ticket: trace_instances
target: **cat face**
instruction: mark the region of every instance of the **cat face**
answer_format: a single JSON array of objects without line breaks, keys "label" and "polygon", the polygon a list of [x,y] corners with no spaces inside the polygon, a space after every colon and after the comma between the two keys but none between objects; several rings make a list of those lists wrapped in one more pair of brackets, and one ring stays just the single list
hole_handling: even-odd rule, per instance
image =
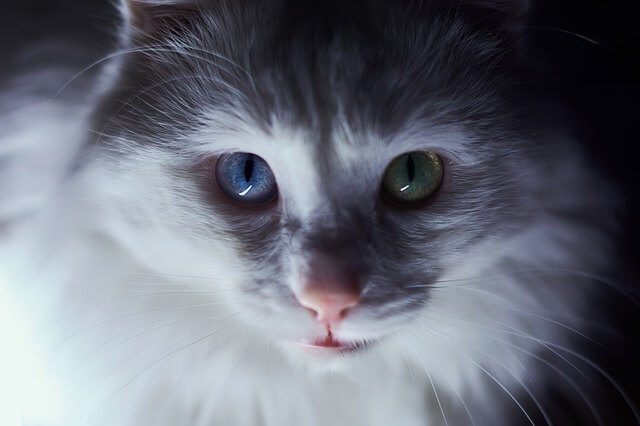
[{"label": "cat face", "polygon": [[[104,193],[114,200],[115,218],[128,231],[120,233],[132,252],[154,270],[207,277],[203,285],[217,290],[228,312],[239,313],[250,327],[288,348],[309,347],[336,355],[355,354],[370,344],[406,330],[431,305],[431,292],[444,276],[476,262],[474,255],[485,243],[514,235],[540,210],[541,177],[545,166],[545,151],[527,141],[514,106],[510,50],[515,46],[512,15],[503,7],[503,20],[490,27],[474,19],[474,7],[454,8],[440,2],[396,6],[371,1],[358,7],[317,6],[307,9],[284,2],[170,4],[133,3],[132,49],[122,57],[120,78],[98,113],[100,136],[93,165],[104,172]],[[413,182],[416,176],[433,188],[404,203],[397,179]],[[389,196],[389,185],[398,187],[398,194]]]}]

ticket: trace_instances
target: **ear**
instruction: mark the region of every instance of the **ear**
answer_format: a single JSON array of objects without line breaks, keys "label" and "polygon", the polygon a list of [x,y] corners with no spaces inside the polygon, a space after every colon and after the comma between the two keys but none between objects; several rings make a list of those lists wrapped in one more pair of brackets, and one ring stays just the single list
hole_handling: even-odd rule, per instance
[{"label": "ear", "polygon": [[197,10],[198,6],[204,2],[201,0],[120,0],[120,9],[123,17],[127,32],[130,37],[138,33],[147,34],[153,33],[160,29],[166,29],[169,21],[176,23],[187,16],[191,12]]}]

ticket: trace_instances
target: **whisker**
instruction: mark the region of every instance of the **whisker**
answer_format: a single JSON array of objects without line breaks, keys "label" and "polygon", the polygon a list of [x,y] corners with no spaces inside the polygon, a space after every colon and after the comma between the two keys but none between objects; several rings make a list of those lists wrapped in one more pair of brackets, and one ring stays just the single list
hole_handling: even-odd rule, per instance
[{"label": "whisker", "polygon": [[[71,84],[82,75],[105,62],[128,54],[141,53],[172,53],[179,54],[190,57],[194,59],[199,59],[211,65],[224,70],[222,66],[206,58],[165,44],[159,45],[149,45],[141,47],[136,47],[120,50],[107,55],[95,61],[82,69],[75,74],[67,81],[63,85],[49,100],[53,101]],[[236,67],[240,70],[246,73],[244,69],[234,62],[224,56],[212,51],[197,48],[190,46],[191,50],[197,51],[208,54],[225,61]]]},{"label": "whisker", "polygon": [[190,275],[181,274],[165,273],[160,273],[149,271],[134,271],[111,267],[110,270],[120,272],[131,275],[136,276],[144,276],[164,278],[166,277],[175,278],[182,278],[198,280],[202,280],[213,281],[214,279],[208,276]]},{"label": "whisker", "polygon": [[108,324],[117,320],[121,320],[138,316],[161,312],[184,309],[207,308],[214,306],[221,305],[221,302],[214,302],[210,303],[185,305],[149,309],[117,316],[113,316],[95,321],[82,328],[77,329],[69,335],[64,338],[59,344],[63,344],[68,340],[80,333],[88,331],[93,328]]},{"label": "whisker", "polygon": [[437,403],[441,413],[444,423],[448,426],[448,422],[442,405],[439,398],[436,388],[429,371],[426,367],[422,361],[421,362],[427,374],[427,375],[435,396],[436,400]]},{"label": "whisker", "polygon": [[[190,366],[172,386],[172,391],[166,396],[169,400],[175,393],[179,387],[182,382],[200,366],[205,362],[211,359],[222,349],[227,346],[240,335],[240,333],[236,333],[233,335],[223,343],[213,348],[209,351],[201,358]],[[231,374],[232,368],[227,371],[227,375],[225,381]],[[216,401],[217,397],[210,396],[212,401]],[[217,381],[218,388],[221,388],[221,382]],[[233,365],[238,366],[240,361],[239,360]],[[248,347],[248,343],[245,347]]]},{"label": "whisker", "polygon": [[511,277],[521,277],[536,273],[540,274],[551,273],[565,273],[573,275],[577,275],[595,279],[612,285],[618,287],[609,278],[584,271],[567,268],[545,267],[533,267],[529,268],[517,269],[503,272],[499,272],[452,279],[443,279],[434,281],[434,283],[442,283],[466,281],[475,280],[479,278]]},{"label": "whisker", "polygon": [[636,406],[628,394],[610,374],[600,366],[590,359],[572,350],[550,342],[549,344],[574,356],[588,364],[601,374],[610,384],[614,386],[617,391],[623,398],[630,409],[637,423],[640,424],[640,416]]},{"label": "whisker", "polygon": [[[531,398],[539,410],[548,425],[552,425],[550,418],[534,394],[524,382],[515,374],[510,370],[499,360],[496,357],[489,354],[484,351],[475,348],[475,350],[492,359],[495,363],[501,367],[514,378]],[[517,362],[517,359],[514,355],[513,357]]]},{"label": "whisker", "polygon": [[[566,274],[591,279],[608,287],[615,291],[635,305],[640,307],[640,303],[633,294],[622,285],[618,284],[606,277],[583,271],[563,268],[532,268],[505,272],[453,279],[449,279],[437,280],[432,283],[419,284],[408,287],[411,288],[431,288],[435,289],[456,288],[467,286],[472,286],[478,284],[493,282],[481,279],[488,278],[510,277],[511,278],[526,277],[537,274],[541,275],[548,274]],[[439,285],[443,283],[458,283],[462,281],[462,284],[448,285]],[[569,283],[578,283],[578,281],[572,281]]]},{"label": "whisker", "polygon": [[[105,405],[112,400],[132,383],[151,369],[163,361],[175,355],[188,348],[214,336],[228,327],[233,323],[229,323],[224,326],[213,331],[201,337],[164,354],[142,370],[140,371],[127,381],[113,394],[103,403]],[[235,313],[232,316],[239,314]]]},{"label": "whisker", "polygon": [[[518,313],[547,321],[566,329],[602,347],[605,347],[605,345],[582,332],[564,323],[540,314],[520,309],[513,303],[502,297],[490,291],[473,287],[464,287],[464,289],[477,292],[495,299],[503,303],[505,307]],[[585,321],[581,318],[579,318],[580,321]]]},{"label": "whisker", "polygon": [[[414,354],[419,361],[425,372],[428,378],[435,397],[436,401],[441,413],[444,423],[448,426],[448,422],[442,405],[439,398],[436,388],[429,371],[425,364],[423,360],[414,349]],[[425,329],[426,332],[430,330]]]},{"label": "whisker", "polygon": [[[574,364],[572,363],[564,356],[557,351],[550,347],[550,343],[543,339],[538,338],[524,331],[503,322],[487,318],[483,318],[496,323],[506,327],[512,330],[515,334],[520,336],[534,341],[544,347],[552,353],[560,358],[584,377],[588,379],[587,375]],[[502,332],[510,334],[510,332],[503,330]]]},{"label": "whisker", "polygon": [[[183,76],[175,77],[160,81],[137,92],[126,100],[125,100],[121,106],[106,122],[100,132],[96,131],[91,131],[99,136],[95,144],[100,144],[103,136],[114,137],[105,133],[105,132],[117,117],[128,107],[133,107],[132,102],[150,92],[163,86],[171,83],[177,81],[192,79],[197,80],[209,81],[224,85],[227,89],[235,93],[237,97],[241,96],[237,89],[221,79],[207,76],[195,75],[187,75]],[[149,107],[166,116],[170,121],[175,119],[165,111],[157,108],[145,102]]]},{"label": "whisker", "polygon": [[[461,403],[467,415],[470,420],[472,425],[475,425],[475,422],[467,405],[458,390],[453,387],[452,388],[453,392]],[[439,370],[444,373],[444,370],[438,359],[432,354],[433,355],[431,355],[434,361],[438,366]]]},{"label": "whisker", "polygon": [[[219,295],[210,290],[203,290],[187,289],[172,291],[156,292],[153,288],[148,293],[140,294],[131,294],[120,297],[114,297],[102,300],[90,306],[76,309],[72,311],[75,315],[82,316],[87,312],[93,312],[105,306],[109,307],[118,306],[121,308],[116,311],[110,311],[109,314],[119,313],[126,310],[140,305],[139,300],[150,301],[156,302],[165,298],[171,301],[177,298],[187,298],[191,299],[195,298],[209,300],[214,298]],[[224,305],[223,301],[212,301],[208,303],[214,305]],[[188,304],[184,305],[175,305],[178,306],[183,306],[186,308],[201,304]],[[95,319],[96,322],[102,319]]]},{"label": "whisker", "polygon": [[594,39],[585,35],[574,32],[569,30],[551,27],[545,26],[539,26],[527,26],[523,28],[527,29],[540,30],[551,31],[569,35],[573,36],[593,44],[596,45],[600,45],[600,43]]},{"label": "whisker", "polygon": [[[166,317],[133,327],[103,342],[89,354],[87,356],[88,359],[98,352],[104,354],[129,341],[136,339],[136,338],[160,329],[173,327],[180,324],[190,323],[207,319],[214,320],[225,320],[232,316],[221,317],[214,315],[209,315],[204,317],[196,318],[191,313],[183,313]],[[103,349],[108,345],[114,342],[135,330],[138,330],[142,328],[143,330],[125,338],[119,341],[112,348]],[[160,325],[150,328],[145,328],[151,325],[159,324],[166,321],[170,321],[169,323]],[[175,321],[176,319],[185,317],[189,317],[179,321]]]},{"label": "whisker", "polygon": [[[553,425],[549,417],[533,393],[523,381],[500,361],[496,357],[477,348],[474,348],[474,351],[478,352],[491,359],[498,365],[514,378],[531,398],[540,411],[548,425]],[[507,388],[492,375],[469,357],[465,355],[463,355],[479,368],[483,371],[503,389],[516,403],[521,409],[529,421],[534,424],[531,418],[519,401],[515,397]],[[428,333],[430,331],[425,329]]]},{"label": "whisker", "polygon": [[535,426],[534,422],[526,410],[514,395],[498,380],[489,372],[468,356],[464,355],[469,361],[482,371],[503,390],[516,404],[526,417],[529,422],[532,426]]},{"label": "whisker", "polygon": [[[625,401],[639,425],[640,423],[640,417],[637,408],[630,397],[611,375],[593,361],[573,350],[559,344],[545,340],[536,338],[522,331],[503,323],[501,324],[515,330],[523,337],[529,338],[539,343],[566,362],[584,377],[589,380],[588,376],[566,358],[550,347],[553,347],[568,353],[583,361],[599,372],[611,385],[615,387],[617,391]],[[502,331],[508,333],[510,332],[504,331]]]},{"label": "whisker", "polygon": [[[480,317],[483,319],[506,327],[514,331],[505,330],[505,329],[494,327],[487,326],[489,325],[474,322],[445,313],[439,313],[439,315],[443,315],[453,319],[471,324],[477,327],[478,326],[502,333],[518,336],[534,341],[544,347],[552,353],[557,356],[578,372],[582,377],[588,378],[586,374],[571,362],[564,356],[552,348],[548,346],[547,342],[541,339],[535,337],[523,331],[502,322],[484,317]],[[430,321],[439,321],[435,318],[430,318]],[[444,322],[448,325],[456,325],[454,324]]]},{"label": "whisker", "polygon": [[541,357],[515,344],[503,339],[501,339],[496,336],[487,335],[487,337],[494,339],[517,350],[526,354],[551,368],[563,377],[574,389],[581,398],[586,404],[598,425],[603,425],[602,420],[592,402],[575,382],[563,370]]},{"label": "whisker", "polygon": [[412,371],[411,365],[407,356],[405,352],[403,350],[402,355],[405,362],[410,376],[411,382],[413,384],[415,384],[415,379],[413,373],[413,369]]}]

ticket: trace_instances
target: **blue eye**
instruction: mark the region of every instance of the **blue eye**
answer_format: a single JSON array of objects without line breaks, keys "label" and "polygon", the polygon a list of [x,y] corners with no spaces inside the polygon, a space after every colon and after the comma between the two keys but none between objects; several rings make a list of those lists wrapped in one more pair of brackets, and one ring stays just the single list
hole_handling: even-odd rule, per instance
[{"label": "blue eye", "polygon": [[262,158],[250,153],[233,153],[220,155],[216,163],[216,178],[219,186],[224,193],[230,198],[240,203],[254,206],[265,204],[276,198],[277,194],[277,187],[275,178],[269,166]]}]

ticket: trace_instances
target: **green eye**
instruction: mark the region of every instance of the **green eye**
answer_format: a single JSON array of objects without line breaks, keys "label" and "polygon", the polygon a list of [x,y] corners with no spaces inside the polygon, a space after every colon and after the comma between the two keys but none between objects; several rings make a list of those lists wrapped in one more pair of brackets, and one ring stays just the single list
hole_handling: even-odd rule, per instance
[{"label": "green eye", "polygon": [[387,168],[384,175],[381,189],[383,197],[389,201],[399,204],[410,205],[421,203],[437,192],[443,180],[443,163],[438,155],[429,151],[416,151],[401,155],[394,159]]}]

